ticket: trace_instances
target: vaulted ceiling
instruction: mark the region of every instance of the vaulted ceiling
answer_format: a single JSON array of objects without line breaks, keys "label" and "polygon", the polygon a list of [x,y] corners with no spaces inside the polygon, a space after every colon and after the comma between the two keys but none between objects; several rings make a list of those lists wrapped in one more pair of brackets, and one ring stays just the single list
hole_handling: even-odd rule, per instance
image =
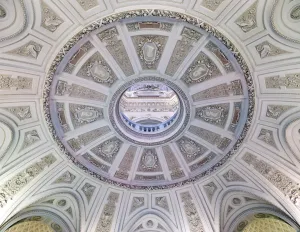
[{"label": "vaulted ceiling", "polygon": [[[240,231],[258,215],[275,215],[296,228],[300,221],[300,102],[300,0],[294,0],[163,0],[47,0],[1,0],[0,5],[0,222],[1,231],[20,221],[42,221],[51,226],[54,231],[102,231],[130,232],[153,231],[164,232],[209,231]],[[180,103],[179,112],[175,119],[159,131],[137,130],[118,114],[118,104],[123,92],[135,83],[164,83],[177,94]]]}]

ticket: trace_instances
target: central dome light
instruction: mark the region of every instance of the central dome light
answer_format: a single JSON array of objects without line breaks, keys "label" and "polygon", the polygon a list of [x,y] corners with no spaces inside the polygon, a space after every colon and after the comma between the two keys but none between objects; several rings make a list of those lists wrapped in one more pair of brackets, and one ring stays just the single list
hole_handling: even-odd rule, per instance
[{"label": "central dome light", "polygon": [[141,82],[133,85],[124,92],[119,102],[119,109],[120,115],[125,124],[133,130],[142,133],[155,133],[160,132],[164,130],[170,126],[177,118],[179,114],[180,106],[179,98],[175,92],[169,87],[164,84],[156,82]]},{"label": "central dome light", "polygon": [[109,118],[115,131],[128,141],[139,145],[154,146],[165,143],[176,138],[186,127],[191,117],[190,110],[190,102],[188,98],[181,88],[173,82],[157,76],[146,76],[130,80],[121,86],[119,88],[114,94],[111,99],[109,107]]}]

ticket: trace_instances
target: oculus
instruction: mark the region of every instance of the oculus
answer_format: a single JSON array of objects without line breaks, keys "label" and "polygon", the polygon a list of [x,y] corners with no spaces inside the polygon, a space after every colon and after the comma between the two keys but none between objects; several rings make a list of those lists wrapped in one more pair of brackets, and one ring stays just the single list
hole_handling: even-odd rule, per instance
[{"label": "oculus", "polygon": [[171,125],[177,117],[180,109],[179,103],[179,99],[176,93],[170,88],[164,84],[157,82],[142,82],[133,85],[124,92],[119,102],[119,106],[120,116],[128,126],[132,129],[137,131],[141,133],[155,133],[160,131]]}]

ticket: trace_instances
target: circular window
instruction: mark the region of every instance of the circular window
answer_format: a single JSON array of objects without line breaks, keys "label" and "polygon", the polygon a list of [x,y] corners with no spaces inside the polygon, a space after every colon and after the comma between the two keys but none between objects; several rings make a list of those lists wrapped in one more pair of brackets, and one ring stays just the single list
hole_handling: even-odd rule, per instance
[{"label": "circular window", "polygon": [[163,131],[174,123],[178,117],[180,109],[180,104],[179,99],[177,95],[171,88],[164,84],[156,82],[142,82],[133,85],[126,90],[122,95],[119,102],[119,109],[120,117],[128,127],[135,131],[142,133],[157,133]]},{"label": "circular window", "polygon": [[109,119],[116,132],[128,141],[139,145],[154,146],[165,143],[174,139],[184,130],[191,117],[190,108],[190,102],[188,98],[181,88],[174,83],[163,78],[155,76],[149,76],[145,77],[142,77],[128,81],[117,90],[111,98],[109,109]]}]

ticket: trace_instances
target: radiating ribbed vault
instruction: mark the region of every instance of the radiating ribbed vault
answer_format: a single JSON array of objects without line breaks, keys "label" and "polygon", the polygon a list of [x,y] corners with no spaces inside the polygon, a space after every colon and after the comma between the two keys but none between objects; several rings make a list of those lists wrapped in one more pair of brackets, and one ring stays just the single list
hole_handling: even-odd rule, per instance
[{"label": "radiating ribbed vault", "polygon": [[273,225],[270,218],[282,221],[299,231],[300,215],[300,132],[300,65],[300,0],[280,1],[268,0],[137,0],[12,0],[0,2],[0,223],[0,230],[5,231],[23,223],[28,224],[45,225],[55,231],[142,232],[148,231],[163,232],[241,232],[259,218]]}]

